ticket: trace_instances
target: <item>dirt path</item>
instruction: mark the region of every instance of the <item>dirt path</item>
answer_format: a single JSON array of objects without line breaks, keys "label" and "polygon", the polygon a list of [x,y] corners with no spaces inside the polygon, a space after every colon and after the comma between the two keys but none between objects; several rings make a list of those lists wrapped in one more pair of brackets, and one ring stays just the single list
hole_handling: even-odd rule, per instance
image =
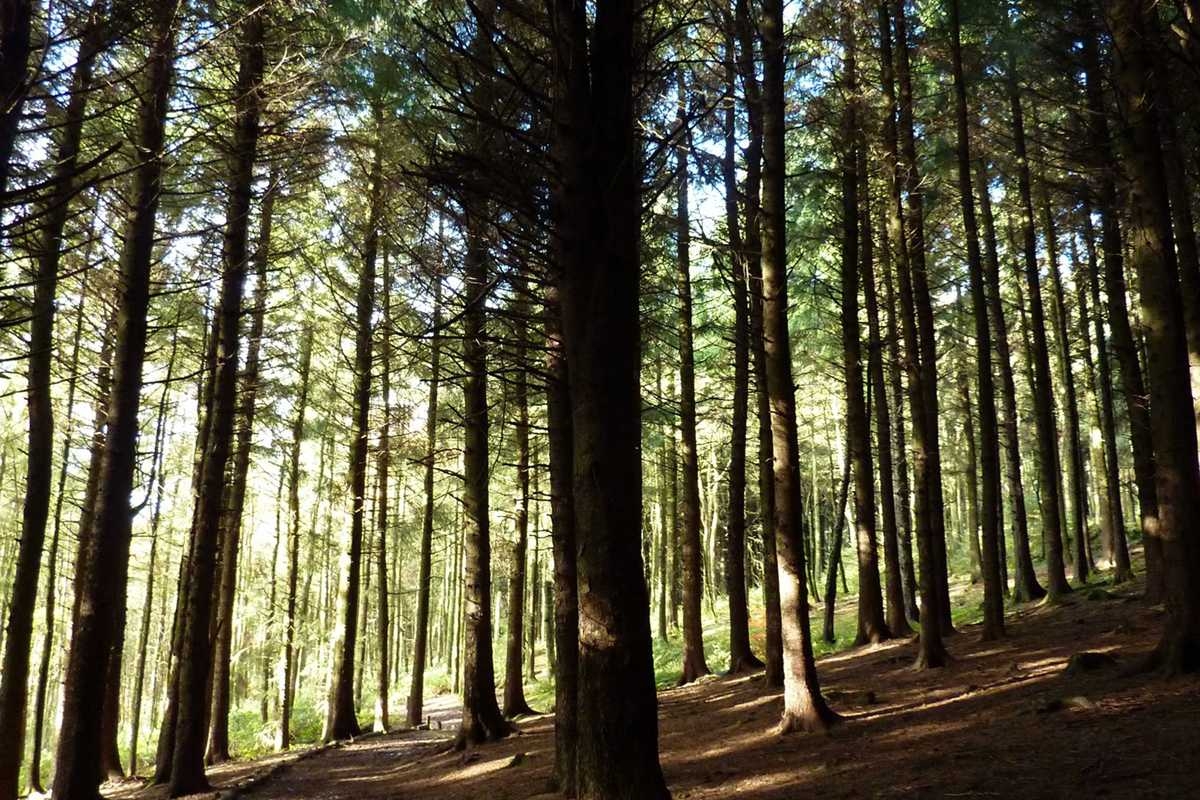
[{"label": "dirt path", "polygon": [[[779,693],[764,691],[760,676],[715,679],[660,693],[661,760],[675,798],[778,800],[797,797],[850,798],[1018,797],[1023,798],[1200,798],[1200,679],[1122,678],[1119,668],[1150,648],[1158,635],[1160,611],[1145,607],[1132,592],[1107,596],[1093,591],[1091,600],[1082,592],[1061,607],[1028,606],[1010,619],[1008,640],[983,645],[970,627],[948,641],[956,662],[948,669],[918,674],[910,668],[915,650],[911,640],[842,654],[820,661],[822,683],[845,722],[828,735],[778,737],[773,731],[780,704]],[[552,718],[546,715],[523,721],[521,734],[464,756],[444,751],[451,731],[399,733],[357,742],[286,767],[246,797],[459,800],[523,800],[543,793],[552,760]],[[1063,673],[1070,656],[1084,650],[1112,653],[1119,664],[1072,676]]]}]

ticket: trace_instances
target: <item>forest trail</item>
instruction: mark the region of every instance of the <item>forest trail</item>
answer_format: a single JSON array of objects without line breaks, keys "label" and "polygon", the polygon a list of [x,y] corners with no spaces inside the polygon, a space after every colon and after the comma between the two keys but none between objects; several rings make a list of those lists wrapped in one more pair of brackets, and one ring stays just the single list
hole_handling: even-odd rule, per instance
[{"label": "forest trail", "polygon": [[[779,800],[818,793],[821,798],[1026,797],[1200,797],[1200,740],[1194,732],[1200,710],[1200,680],[1192,677],[1169,681],[1121,676],[1121,669],[1152,645],[1160,631],[1159,610],[1144,606],[1134,586],[1117,590],[1083,589],[1060,606],[1028,605],[1009,617],[1009,638],[997,643],[980,643],[977,626],[967,627],[948,641],[955,660],[949,669],[919,672],[910,669],[916,646],[911,640],[841,653],[818,662],[827,696],[846,721],[829,736],[774,735],[780,693],[763,691],[760,676],[708,679],[687,687],[659,691],[662,765],[675,798]],[[519,735],[464,756],[446,751],[450,731],[397,732],[331,749],[287,767],[242,796],[263,800],[290,798],[389,798],[523,800],[544,793],[553,753],[552,715],[524,719]],[[1117,664],[1064,675],[1070,656],[1084,651],[1112,654]]]}]

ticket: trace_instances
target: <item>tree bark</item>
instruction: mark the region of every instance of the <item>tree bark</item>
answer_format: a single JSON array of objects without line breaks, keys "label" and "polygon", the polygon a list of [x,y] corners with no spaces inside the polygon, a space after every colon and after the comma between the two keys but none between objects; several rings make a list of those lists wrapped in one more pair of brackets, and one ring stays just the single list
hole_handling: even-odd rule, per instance
[{"label": "tree bark", "polygon": [[821,695],[812,646],[802,524],[803,505],[799,472],[795,406],[787,316],[785,164],[785,82],[784,17],[782,0],[765,0],[760,21],[763,57],[763,158],[762,249],[764,344],[770,405],[775,497],[775,516],[783,644],[784,706],[778,730],[782,732],[825,730],[838,719]]},{"label": "tree bark", "polygon": [[442,281],[440,275],[434,278],[433,307],[430,347],[430,374],[426,421],[426,450],[424,462],[424,502],[419,556],[416,611],[414,622],[412,667],[406,720],[411,727],[421,724],[423,707],[424,675],[428,657],[430,591],[435,500],[434,485],[437,445],[438,394],[440,375]]},{"label": "tree bark", "polygon": [[220,565],[215,648],[213,657],[211,718],[206,763],[211,765],[229,760],[228,716],[230,709],[230,671],[235,591],[236,593],[242,519],[253,440],[253,430],[258,392],[260,352],[267,304],[267,270],[277,178],[272,175],[262,201],[259,238],[254,258],[256,279],[254,304],[246,347],[246,361],[241,377],[240,404],[233,457],[233,471],[227,506],[222,512]]},{"label": "tree bark", "polygon": [[750,334],[754,373],[758,430],[758,516],[763,545],[763,596],[765,619],[765,661],[764,682],[771,687],[781,687],[783,683],[782,628],[775,528],[774,475],[772,462],[771,417],[766,375],[765,344],[763,333],[763,303],[761,217],[761,179],[763,136],[761,88],[757,77],[756,36],[748,0],[735,0],[735,25],[738,41],[738,69],[743,85],[749,133],[745,156],[746,165],[744,242],[747,259],[750,311]]},{"label": "tree bark", "polygon": [[380,428],[377,462],[378,494],[376,523],[377,539],[375,558],[377,593],[376,625],[378,650],[376,680],[376,694],[374,730],[385,733],[389,726],[390,663],[389,658],[390,633],[387,546],[389,523],[389,477],[391,450],[390,426],[391,408],[390,390],[392,317],[391,312],[391,275],[389,253],[385,247],[383,258],[383,279],[382,284],[383,302],[382,332],[380,338],[380,391],[383,402],[383,417]]},{"label": "tree bark", "polygon": [[701,611],[703,576],[698,450],[696,424],[695,375],[690,267],[690,235],[688,157],[691,139],[688,133],[687,90],[682,69],[677,80],[678,108],[677,121],[681,139],[676,151],[677,206],[676,229],[676,290],[679,304],[678,337],[680,360],[680,438],[679,455],[682,468],[681,532],[683,579],[683,662],[679,684],[685,684],[709,673],[704,653]]},{"label": "tree bark", "polygon": [[356,737],[361,731],[357,718],[354,697],[355,658],[358,635],[362,551],[366,511],[366,476],[368,452],[370,389],[372,374],[372,318],[376,303],[376,265],[383,200],[382,152],[383,148],[382,109],[377,106],[374,110],[376,131],[370,175],[369,208],[356,298],[354,383],[350,462],[351,524],[347,557],[347,574],[339,598],[340,629],[334,641],[334,666],[331,678],[329,706],[323,738],[327,742]]},{"label": "tree bark", "polygon": [[727,85],[731,96],[725,107],[722,172],[725,201],[734,314],[733,348],[734,390],[731,426],[728,495],[728,516],[725,553],[725,573],[730,625],[730,674],[759,669],[765,665],[752,652],[749,637],[745,560],[746,552],[746,441],[748,422],[750,353],[750,311],[748,301],[747,266],[748,254],[742,239],[738,201],[736,150],[737,144],[735,97],[737,80],[732,20],[726,11],[723,61]]},{"label": "tree bark", "polygon": [[1148,355],[1151,429],[1155,455],[1158,505],[1158,535],[1162,543],[1165,569],[1166,613],[1163,635],[1152,659],[1168,673],[1193,672],[1200,668],[1200,599],[1194,589],[1200,577],[1200,543],[1197,539],[1200,487],[1194,417],[1188,370],[1188,349],[1158,125],[1149,80],[1152,48],[1158,45],[1147,37],[1149,9],[1136,0],[1107,0],[1105,10],[1116,53],[1115,77],[1128,153],[1125,163],[1128,186],[1128,238],[1130,258],[1137,271]]},{"label": "tree bark", "polygon": [[582,800],[635,797],[652,800],[669,797],[658,760],[658,732],[647,594],[640,555],[641,489],[639,367],[640,323],[638,310],[641,164],[634,129],[634,73],[638,59],[635,32],[636,8],[630,0],[610,0],[591,9],[569,0],[555,0],[554,60],[556,80],[554,241],[563,269],[561,295],[564,343],[568,361],[574,456],[573,474],[579,602],[577,796]]},{"label": "tree bark", "polygon": [[[916,315],[914,274],[923,259],[923,233],[905,217],[912,210],[902,204],[903,192],[915,188],[914,156],[906,147],[905,161],[900,160],[897,136],[889,136],[891,126],[885,125],[885,146],[892,171],[892,201],[896,208],[889,216],[889,226],[902,225],[892,233],[894,241],[903,241],[903,257],[898,265],[898,304],[900,308],[904,341],[904,357],[912,432],[914,514],[920,566],[920,649],[917,662],[919,668],[943,667],[948,659],[942,639],[939,581],[938,541],[933,518],[941,513],[940,484],[935,482],[931,440],[937,434],[929,429],[936,426],[935,419],[927,413],[926,398],[928,373],[920,364],[927,354],[921,347]],[[907,82],[907,42],[903,3],[893,0],[896,53],[902,89]],[[887,52],[880,57],[884,63],[890,62],[892,30],[884,9],[880,8],[881,39]],[[900,127],[912,130],[911,91],[910,85],[904,93],[906,100],[898,105]],[[890,66],[883,71],[885,99],[895,97],[891,70]],[[918,241],[904,234],[905,229],[918,233]],[[918,249],[922,251],[921,260],[917,260]]]},{"label": "tree bark", "polygon": [[967,248],[969,278],[974,320],[977,396],[979,411],[979,450],[982,485],[980,515],[982,542],[981,564],[984,587],[984,614],[982,636],[984,640],[996,639],[1004,635],[1003,585],[1001,576],[1000,543],[1002,532],[999,445],[992,360],[992,343],[972,182],[966,87],[962,59],[959,0],[949,0],[953,70],[955,90],[958,183]]},{"label": "tree bark", "polygon": [[132,197],[120,259],[121,289],[112,388],[94,518],[95,530],[77,570],[81,572],[79,612],[67,661],[53,791],[54,796],[87,799],[99,797],[101,711],[105,692],[105,671],[96,667],[105,661],[113,637],[114,611],[124,587],[116,585],[113,576],[128,557],[130,541],[129,499],[132,487],[146,339],[156,216],[161,193],[165,120],[174,64],[176,4],[170,1],[154,9],[151,16],[152,40],[139,107],[135,144],[141,158],[132,176]]},{"label": "tree bark", "polygon": [[1006,78],[1012,117],[1014,148],[1018,170],[1018,190],[1021,218],[1023,264],[1027,286],[1029,313],[1029,331],[1032,342],[1031,358],[1034,376],[1032,387],[1037,437],[1041,454],[1038,460],[1042,526],[1046,550],[1048,595],[1055,600],[1072,591],[1065,574],[1060,497],[1061,491],[1057,429],[1055,421],[1045,320],[1037,261],[1031,185],[1025,137],[1024,121],[1015,56],[1010,51]]},{"label": "tree bark", "polygon": [[203,770],[209,706],[209,679],[213,656],[211,633],[215,581],[226,468],[232,444],[238,370],[239,325],[247,260],[248,226],[262,102],[260,92],[264,66],[264,12],[246,16],[242,23],[239,72],[234,88],[235,126],[228,180],[228,202],[223,244],[217,364],[213,380],[213,405],[192,543],[179,674],[178,708],[168,791],[172,798],[205,790],[209,786]]},{"label": "tree bark", "polygon": [[[65,227],[79,182],[76,174],[83,124],[90,92],[95,59],[103,43],[103,6],[96,1],[90,11],[81,35],[79,52],[53,164],[50,194],[46,200],[43,225],[38,238],[29,337],[27,384],[28,431],[25,486],[20,537],[6,619],[2,667],[0,671],[0,730],[8,731],[13,738],[0,751],[0,796],[16,796],[19,788],[20,765],[24,749],[33,622],[52,489],[54,425],[52,399],[55,300]],[[33,2],[6,3],[0,14],[0,75],[0,196],[6,188],[12,150],[28,87],[27,63]],[[40,763],[40,711],[35,756],[35,765]],[[56,521],[53,543],[57,552],[58,528]],[[40,786],[39,768],[31,777]]]}]

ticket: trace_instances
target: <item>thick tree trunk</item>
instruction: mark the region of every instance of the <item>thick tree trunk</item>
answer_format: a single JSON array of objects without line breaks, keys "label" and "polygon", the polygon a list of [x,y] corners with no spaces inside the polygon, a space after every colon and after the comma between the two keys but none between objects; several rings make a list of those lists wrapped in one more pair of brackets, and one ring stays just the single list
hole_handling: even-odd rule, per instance
[{"label": "thick tree trunk", "polygon": [[658,760],[658,732],[647,594],[640,556],[641,493],[639,368],[640,328],[638,311],[641,165],[634,129],[635,17],[635,4],[627,0],[610,0],[591,9],[569,0],[554,3],[555,33],[556,164],[554,238],[563,268],[562,295],[563,340],[568,360],[574,455],[573,479],[577,549],[579,624],[577,786],[579,800],[630,798],[657,800],[669,797]]},{"label": "thick tree trunk", "polygon": [[979,450],[982,486],[980,513],[982,540],[981,567],[984,586],[984,613],[982,638],[989,641],[1004,634],[1003,587],[1001,574],[1000,543],[1002,535],[999,445],[992,360],[992,343],[972,183],[966,88],[962,60],[959,0],[949,0],[955,94],[958,182],[967,249],[969,278],[974,320],[977,396],[979,408]]},{"label": "thick tree trunk", "polygon": [[167,2],[156,8],[151,15],[152,41],[139,108],[136,146],[142,157],[132,176],[132,198],[120,262],[121,288],[111,396],[94,519],[96,534],[89,539],[83,561],[76,566],[80,574],[79,612],[67,661],[53,791],[54,796],[85,800],[99,797],[97,787],[100,770],[100,719],[105,691],[105,671],[96,667],[105,662],[113,636],[114,610],[125,587],[116,585],[113,576],[128,558],[130,539],[129,500],[132,488],[147,329],[156,217],[161,190],[162,160],[166,113],[174,62],[176,3]]},{"label": "thick tree trunk", "polygon": [[1153,657],[1167,673],[1193,672],[1200,668],[1200,595],[1194,590],[1200,578],[1200,541],[1196,525],[1200,515],[1200,472],[1198,468],[1193,406],[1189,382],[1187,341],[1171,227],[1171,219],[1155,108],[1150,103],[1150,50],[1159,45],[1147,36],[1147,14],[1156,13],[1136,0],[1110,0],[1104,5],[1117,56],[1114,72],[1126,135],[1129,225],[1127,229],[1130,257],[1137,271],[1149,359],[1150,417],[1155,456],[1158,505],[1158,535],[1162,542],[1165,569],[1166,613],[1163,636]]},{"label": "thick tree trunk", "polygon": [[1061,486],[1057,429],[1055,421],[1046,328],[1037,260],[1031,185],[1025,137],[1024,121],[1015,56],[1010,52],[1006,77],[1012,117],[1014,148],[1018,170],[1018,190],[1021,218],[1023,264],[1027,288],[1029,312],[1029,331],[1032,341],[1031,358],[1034,376],[1032,388],[1036,429],[1040,452],[1038,460],[1042,528],[1046,551],[1048,593],[1053,600],[1072,591],[1065,574],[1062,522],[1060,514]]},{"label": "thick tree trunk", "polygon": [[407,721],[410,726],[418,726],[422,720],[424,685],[424,674],[428,658],[430,592],[435,501],[434,492],[435,465],[437,448],[438,395],[440,375],[442,281],[440,275],[434,278],[433,307],[430,347],[430,373],[426,419],[426,447],[424,463],[424,499],[418,570],[417,603],[414,621],[412,666],[407,711]]},{"label": "thick tree trunk", "polygon": [[[31,54],[31,27],[36,5],[32,0],[11,0],[0,7],[0,196],[7,190],[13,151],[24,107],[24,102],[31,86],[29,58]],[[17,747],[17,754],[13,757],[15,762],[19,763],[21,749]],[[17,778],[14,771],[12,781],[15,786]]]},{"label": "thick tree trunk", "polygon": [[824,730],[839,719],[825,703],[819,686],[812,646],[802,524],[803,507],[799,469],[795,406],[787,316],[785,162],[785,85],[784,17],[782,0],[765,0],[760,21],[763,56],[763,158],[762,250],[764,345],[771,418],[775,512],[783,649],[784,703],[779,732]]}]

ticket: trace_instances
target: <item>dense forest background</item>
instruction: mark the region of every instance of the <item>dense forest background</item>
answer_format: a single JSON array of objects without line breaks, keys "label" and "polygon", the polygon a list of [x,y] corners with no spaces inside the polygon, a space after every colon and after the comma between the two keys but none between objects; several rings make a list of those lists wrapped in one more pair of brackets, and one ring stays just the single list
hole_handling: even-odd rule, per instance
[{"label": "dense forest background", "polygon": [[1149,603],[1165,603],[1162,643],[1144,666],[1178,672],[1200,668],[1200,548],[1195,398],[1200,361],[1200,263],[1194,217],[1200,210],[1200,5],[1194,0],[812,1],[499,2],[4,0],[0,21],[0,285],[0,650],[0,798],[54,786],[56,797],[93,797],[102,779],[152,774],[177,796],[204,785],[204,764],[424,720],[423,697],[462,694],[464,746],[505,735],[514,715],[556,707],[561,787],[589,797],[656,796],[653,687],[765,666],[767,683],[786,686],[783,729],[819,729],[836,721],[820,696],[813,653],[920,632],[918,666],[943,665],[955,626],[981,621],[984,637],[1003,637],[1006,608],[1142,573]]}]

